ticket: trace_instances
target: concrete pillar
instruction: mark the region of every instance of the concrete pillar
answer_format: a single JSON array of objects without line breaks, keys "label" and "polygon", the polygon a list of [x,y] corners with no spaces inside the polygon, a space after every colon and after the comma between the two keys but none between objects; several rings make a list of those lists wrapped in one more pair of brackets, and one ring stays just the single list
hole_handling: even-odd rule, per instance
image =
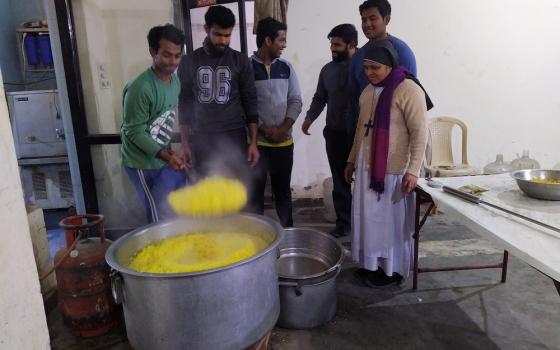
[{"label": "concrete pillar", "polygon": [[0,172],[2,179],[0,183],[0,349],[50,349],[49,335],[37,271],[24,201],[7,106],[3,85],[2,75],[0,70]]}]

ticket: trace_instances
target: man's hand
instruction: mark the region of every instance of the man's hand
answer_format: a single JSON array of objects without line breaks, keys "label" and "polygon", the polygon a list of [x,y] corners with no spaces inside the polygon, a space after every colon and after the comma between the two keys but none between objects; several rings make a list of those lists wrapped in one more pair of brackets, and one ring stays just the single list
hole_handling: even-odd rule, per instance
[{"label": "man's hand", "polygon": [[277,127],[271,127],[272,131],[270,136],[266,138],[275,143],[278,143],[283,142],[289,139],[289,134],[288,136],[289,128]]},{"label": "man's hand", "polygon": [[267,139],[271,140],[271,138],[274,132],[275,128],[270,126],[267,126],[263,124],[258,127],[258,131]]},{"label": "man's hand", "polygon": [[302,132],[306,135],[310,135],[309,130],[310,127],[313,122],[310,118],[305,118],[305,119],[302,125]]},{"label": "man's hand", "polygon": [[263,134],[266,138],[269,138],[272,134],[272,127],[267,126],[263,124],[258,127],[258,131]]},{"label": "man's hand", "polygon": [[256,143],[251,143],[248,148],[248,157],[247,159],[250,163],[251,161],[251,168],[254,168],[257,164],[259,160],[260,156],[260,154],[257,146]]},{"label": "man's hand", "polygon": [[164,149],[166,148],[162,149],[157,153],[157,157],[163,160],[168,163],[168,164],[172,169],[176,171],[182,170],[186,167],[182,159],[170,149]]},{"label": "man's hand", "polygon": [[178,171],[185,169],[185,165],[183,161],[177,154],[173,153],[172,153],[168,163],[171,167],[173,170]]},{"label": "man's hand", "polygon": [[277,126],[268,126],[261,124],[258,128],[259,132],[269,141],[273,143],[280,143],[286,141],[290,138],[290,132],[291,128],[295,121],[296,118],[286,117],[284,121],[281,125]]},{"label": "man's hand", "polygon": [[415,189],[417,182],[417,177],[409,173],[405,173],[405,174],[402,179],[402,192],[407,195],[411,193]]},{"label": "man's hand", "polygon": [[277,143],[285,141],[288,138],[287,131],[280,127],[277,127],[261,125],[260,127],[259,125],[259,130],[264,136],[267,140],[273,143]]},{"label": "man's hand", "polygon": [[350,184],[353,182],[354,167],[354,163],[352,163],[348,162],[344,170],[344,176],[347,183]]},{"label": "man's hand", "polygon": [[183,147],[183,158],[184,164],[187,168],[191,168],[193,163],[192,162],[192,153],[189,142],[189,138],[191,133],[191,128],[185,125],[182,125],[180,129],[181,139],[181,143]]},{"label": "man's hand", "polygon": [[183,147],[183,156],[184,166],[189,169],[192,168],[192,151],[189,145],[188,144],[184,144]]}]

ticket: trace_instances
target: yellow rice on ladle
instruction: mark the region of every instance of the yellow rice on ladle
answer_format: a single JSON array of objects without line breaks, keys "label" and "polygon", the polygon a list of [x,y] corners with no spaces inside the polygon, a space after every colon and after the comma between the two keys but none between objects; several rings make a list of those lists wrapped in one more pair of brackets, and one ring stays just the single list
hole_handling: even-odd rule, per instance
[{"label": "yellow rice on ladle", "polygon": [[247,202],[247,191],[244,185],[239,180],[220,177],[215,176],[206,178],[191,186],[172,192],[168,197],[169,203],[177,214],[196,217],[205,216],[214,216],[237,212],[244,208]]},{"label": "yellow rice on ladle", "polygon": [[[183,273],[207,270],[221,267],[233,264],[257,254],[268,246],[272,240],[272,235],[268,233],[210,232],[184,234],[163,239],[147,246],[138,252],[132,258],[128,268],[141,272],[156,273]],[[247,203],[247,192],[245,186],[238,180],[219,177],[210,177],[200,181],[194,185],[171,193],[168,198],[171,207],[179,214],[192,217],[212,217],[240,211]]]}]

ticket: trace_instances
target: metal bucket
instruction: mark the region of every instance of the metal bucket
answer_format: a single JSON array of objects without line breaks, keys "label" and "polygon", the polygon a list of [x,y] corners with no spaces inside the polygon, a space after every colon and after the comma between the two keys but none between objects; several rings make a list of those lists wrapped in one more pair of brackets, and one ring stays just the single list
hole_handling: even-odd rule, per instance
[{"label": "metal bucket", "polygon": [[281,310],[277,325],[284,328],[305,329],[319,326],[334,318],[336,311],[336,278],[340,270],[344,255],[344,251],[341,245],[332,237],[317,230],[302,228],[290,228],[284,230],[284,238],[279,246],[280,256],[277,263],[279,276]]},{"label": "metal bucket", "polygon": [[[122,237],[111,245],[106,255],[107,263],[117,271],[113,276],[113,291],[116,301],[122,302],[128,338],[134,349],[242,349],[256,342],[273,328],[279,315],[278,275],[276,269],[277,247],[283,235],[281,227],[273,221],[261,216],[245,214],[239,214],[208,220],[202,220],[180,217],[138,229]],[[132,256],[146,245],[174,235],[196,232],[258,232],[269,231],[275,238],[265,250],[254,256],[232,265],[216,269],[190,273],[170,274],[140,273],[126,267]]]}]

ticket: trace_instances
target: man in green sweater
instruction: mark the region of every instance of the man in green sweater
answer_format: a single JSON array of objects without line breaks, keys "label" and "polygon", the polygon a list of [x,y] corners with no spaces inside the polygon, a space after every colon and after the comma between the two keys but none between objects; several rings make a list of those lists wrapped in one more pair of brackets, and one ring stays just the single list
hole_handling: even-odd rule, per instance
[{"label": "man in green sweater", "polygon": [[180,82],[174,73],[180,62],[185,41],[185,36],[181,30],[169,24],[151,28],[147,36],[150,54],[153,59],[152,66],[126,85],[123,92],[123,122],[121,127],[122,155],[123,165],[144,208],[148,221],[152,223],[172,215],[166,198],[170,192],[185,185],[186,178],[184,161],[170,149],[170,142],[177,112],[178,97],[180,92]]}]

